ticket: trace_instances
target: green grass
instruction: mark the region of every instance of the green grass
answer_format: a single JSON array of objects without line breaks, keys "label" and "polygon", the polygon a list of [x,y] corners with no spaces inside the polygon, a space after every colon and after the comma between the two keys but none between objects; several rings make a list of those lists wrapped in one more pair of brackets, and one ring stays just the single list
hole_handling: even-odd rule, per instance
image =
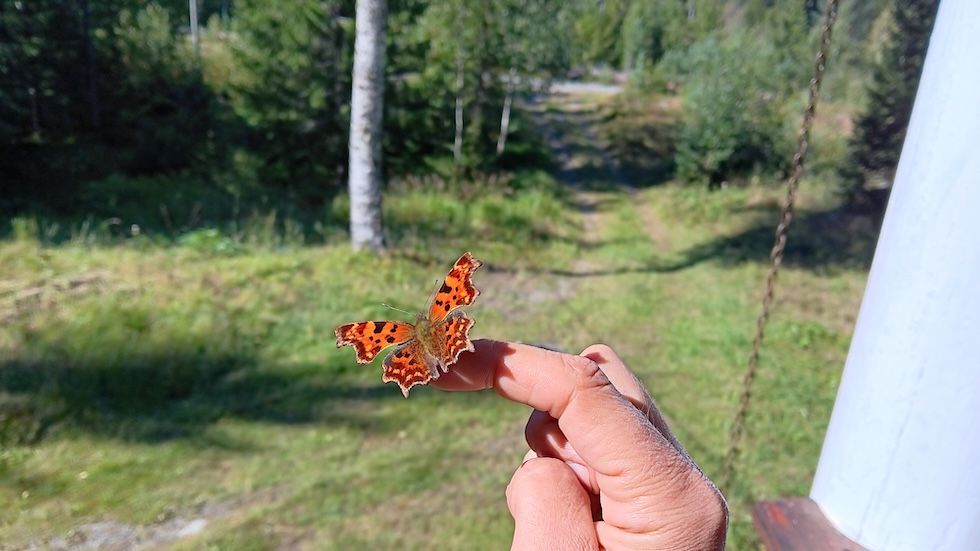
[{"label": "green grass", "polygon": [[[333,328],[344,322],[401,316],[380,304],[420,310],[437,280],[463,251],[470,250],[486,264],[474,277],[483,294],[468,311],[477,321],[471,336],[521,341],[576,352],[597,341],[613,346],[648,386],[679,438],[709,476],[719,478],[767,269],[782,190],[762,184],[713,192],[670,184],[670,130],[677,113],[676,101],[565,99],[532,106],[533,122],[562,153],[560,178],[574,184],[574,191],[535,169],[461,182],[429,177],[392,182],[384,198],[386,227],[392,250],[381,258],[351,252],[346,242],[347,200],[339,194],[322,213],[293,218],[288,205],[232,200],[189,180],[111,178],[86,187],[85,215],[56,220],[21,217],[12,221],[9,240],[0,241],[0,501],[0,550],[99,538],[98,525],[125,547],[127,529],[174,549],[499,549],[508,547],[512,528],[503,490],[526,449],[522,430],[529,410],[488,393],[456,394],[418,386],[407,401],[395,386],[380,383],[380,365],[358,366],[350,349],[335,349]],[[829,182],[804,180],[755,386],[743,445],[728,498],[732,511],[729,550],[758,549],[749,509],[759,499],[808,493],[873,251],[876,220],[839,209]],[[180,529],[199,517],[208,523],[198,535],[176,538]]]},{"label": "green grass", "polygon": [[[520,340],[575,351],[597,341],[613,345],[646,383],[683,442],[710,477],[719,476],[765,275],[778,192],[759,189],[711,193],[667,186],[634,191],[597,191],[592,235],[582,236],[582,212],[554,195],[493,196],[460,207],[450,191],[401,190],[388,198],[388,213],[399,234],[398,247],[382,258],[352,253],[345,244],[304,247],[242,246],[230,255],[190,246],[160,246],[131,240],[111,245],[72,243],[50,248],[28,238],[0,243],[0,312],[6,319],[0,333],[0,537],[12,549],[57,538],[80,538],[86,524],[109,520],[149,531],[198,516],[209,520],[203,533],[168,543],[178,549],[271,549],[280,545],[325,549],[497,549],[508,546],[511,528],[503,491],[525,448],[522,431],[527,409],[486,392],[466,396],[417,387],[406,401],[395,387],[380,384],[380,366],[358,366],[349,349],[336,350],[332,330],[339,323],[394,315],[381,302],[409,310],[421,308],[434,282],[466,248],[488,264],[474,279],[484,294],[469,311],[478,321],[473,336]],[[871,245],[859,232],[861,221],[835,210],[824,195],[805,195],[779,287],[729,504],[733,510],[730,549],[756,548],[748,509],[756,499],[808,493],[865,280]],[[830,212],[839,218],[835,231],[815,231]],[[853,246],[838,251],[847,231]]]}]

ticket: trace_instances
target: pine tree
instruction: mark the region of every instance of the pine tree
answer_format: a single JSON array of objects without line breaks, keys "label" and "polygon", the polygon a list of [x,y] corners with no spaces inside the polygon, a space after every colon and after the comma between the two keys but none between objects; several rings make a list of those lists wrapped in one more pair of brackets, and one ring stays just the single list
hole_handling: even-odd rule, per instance
[{"label": "pine tree", "polygon": [[895,0],[891,15],[894,19],[888,41],[880,59],[873,66],[867,106],[856,122],[854,133],[849,141],[848,156],[840,172],[844,192],[851,202],[866,202],[869,190],[891,187],[907,129],[938,6],[940,0]]},{"label": "pine tree", "polygon": [[340,22],[353,13],[353,2],[349,0],[299,0],[277,3],[249,0],[236,3],[236,17],[234,21],[236,64],[231,79],[230,98],[236,112],[251,128],[249,143],[262,158],[260,177],[265,184],[275,186],[307,205],[319,205],[327,197],[341,189],[343,168],[346,164],[349,115],[346,105],[350,88],[351,68],[349,56],[351,34],[347,25]]}]

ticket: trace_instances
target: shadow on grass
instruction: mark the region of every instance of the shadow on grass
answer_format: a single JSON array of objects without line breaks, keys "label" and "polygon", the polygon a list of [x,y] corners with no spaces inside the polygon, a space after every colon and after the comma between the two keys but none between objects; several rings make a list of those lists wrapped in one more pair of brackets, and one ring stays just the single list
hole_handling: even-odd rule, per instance
[{"label": "shadow on grass", "polygon": [[328,365],[261,365],[251,356],[213,356],[193,351],[176,350],[167,354],[115,353],[119,360],[73,359],[64,363],[56,360],[33,362],[14,359],[0,362],[0,445],[34,444],[52,433],[79,430],[92,434],[129,441],[155,443],[178,439],[199,440],[202,444],[235,449],[236,443],[209,441],[203,430],[223,417],[286,424],[318,422],[380,432],[397,431],[398,426],[389,427],[367,407],[352,407],[353,403],[367,404],[384,399],[403,399],[396,389],[380,384],[366,386]]},{"label": "shadow on grass", "polygon": [[[831,272],[844,269],[869,270],[871,265],[880,227],[876,216],[850,213],[842,208],[823,211],[798,212],[793,219],[782,265],[817,272]],[[670,273],[686,269],[705,262],[717,262],[727,265],[758,263],[768,264],[775,237],[775,223],[759,223],[732,235],[719,237],[670,256],[656,255],[641,261],[640,265],[592,270],[543,269],[538,272],[567,277],[586,277],[638,272],[643,273]],[[644,238],[630,238],[617,240],[578,244],[582,249],[597,248]],[[487,269],[504,273],[515,270],[510,267],[487,262]]]},{"label": "shadow on grass", "polygon": [[[870,269],[880,227],[875,216],[850,213],[840,207],[830,210],[797,212],[790,227],[783,265],[815,271],[842,269]],[[775,225],[766,223],[753,226],[731,236],[722,237],[691,248],[682,253],[684,259],[676,268],[683,268],[706,261],[714,260],[729,264],[739,264],[747,262],[768,262],[775,239]]]}]

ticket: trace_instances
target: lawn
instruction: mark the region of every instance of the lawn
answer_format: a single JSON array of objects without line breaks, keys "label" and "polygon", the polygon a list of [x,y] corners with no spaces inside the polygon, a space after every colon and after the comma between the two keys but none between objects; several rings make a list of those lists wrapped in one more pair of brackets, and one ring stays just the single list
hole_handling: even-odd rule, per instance
[{"label": "lawn", "polygon": [[[0,549],[499,549],[508,547],[512,528],[503,491],[526,449],[522,434],[529,409],[486,392],[463,394],[416,386],[407,401],[395,385],[382,385],[380,364],[357,365],[351,348],[336,349],[333,327],[356,320],[412,318],[381,306],[420,310],[454,260],[467,249],[485,263],[473,279],[483,294],[466,312],[477,321],[470,336],[520,341],[576,353],[596,341],[611,345],[646,383],[683,444],[708,475],[719,480],[759,308],[782,193],[777,183],[710,191],[668,183],[669,128],[677,107],[561,98],[530,106],[530,119],[559,160],[554,174],[532,169],[462,185],[431,178],[392,182],[385,196],[386,230],[393,248],[381,258],[349,250],[341,223],[348,209],[342,195],[332,202],[313,244],[304,244],[303,225],[275,212],[255,213],[236,225],[193,229],[180,225],[203,205],[220,212],[219,198],[194,197],[195,182],[176,182],[181,202],[158,214],[168,197],[159,181],[116,179],[90,191],[99,216],[120,212],[125,224],[15,218],[0,244],[0,485]],[[757,549],[749,511],[755,500],[808,494],[868,272],[877,229],[872,218],[841,209],[827,182],[804,180],[731,487],[725,490],[732,512],[729,549]],[[623,109],[646,113],[643,118],[615,113]],[[139,202],[150,193],[152,212]]]},{"label": "lawn", "polygon": [[[450,191],[400,190],[385,203],[399,237],[398,246],[381,258],[351,252],[343,241],[314,246],[228,245],[218,237],[165,246],[139,237],[98,244],[84,239],[53,246],[25,235],[0,243],[0,484],[0,549],[59,548],[71,544],[124,549],[142,543],[177,549],[498,549],[507,547],[512,527],[503,491],[524,451],[523,424],[529,410],[488,393],[457,394],[417,387],[407,401],[395,386],[380,383],[380,365],[358,366],[350,349],[335,349],[333,327],[349,321],[403,316],[380,305],[421,309],[434,284],[462,251],[470,250],[486,264],[473,278],[483,295],[466,311],[477,320],[471,336],[515,340],[576,352],[597,341],[612,345],[647,384],[680,438],[710,477],[719,477],[765,277],[780,190],[759,187],[711,192],[668,185],[631,189],[603,186],[570,194],[454,201]],[[756,499],[808,493],[870,263],[875,228],[869,220],[838,210],[830,193],[805,192],[779,285],[729,500],[732,510],[730,550],[757,548],[748,511]],[[427,236],[403,230],[413,224],[428,224]]]}]

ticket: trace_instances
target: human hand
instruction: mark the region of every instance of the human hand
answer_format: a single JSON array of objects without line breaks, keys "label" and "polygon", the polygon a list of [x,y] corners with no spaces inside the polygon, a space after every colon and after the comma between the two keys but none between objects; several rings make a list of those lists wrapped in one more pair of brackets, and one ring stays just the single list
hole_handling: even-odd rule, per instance
[{"label": "human hand", "polygon": [[705,477],[676,440],[646,390],[613,351],[605,345],[592,345],[579,356],[559,353],[525,345],[485,340],[475,341],[475,354],[463,354],[451,371],[431,383],[444,390],[475,390],[491,387],[503,397],[535,407],[525,430],[530,450],[507,488],[507,502],[516,523],[512,549],[705,550],[724,549],[728,518],[727,504],[717,488]]}]

